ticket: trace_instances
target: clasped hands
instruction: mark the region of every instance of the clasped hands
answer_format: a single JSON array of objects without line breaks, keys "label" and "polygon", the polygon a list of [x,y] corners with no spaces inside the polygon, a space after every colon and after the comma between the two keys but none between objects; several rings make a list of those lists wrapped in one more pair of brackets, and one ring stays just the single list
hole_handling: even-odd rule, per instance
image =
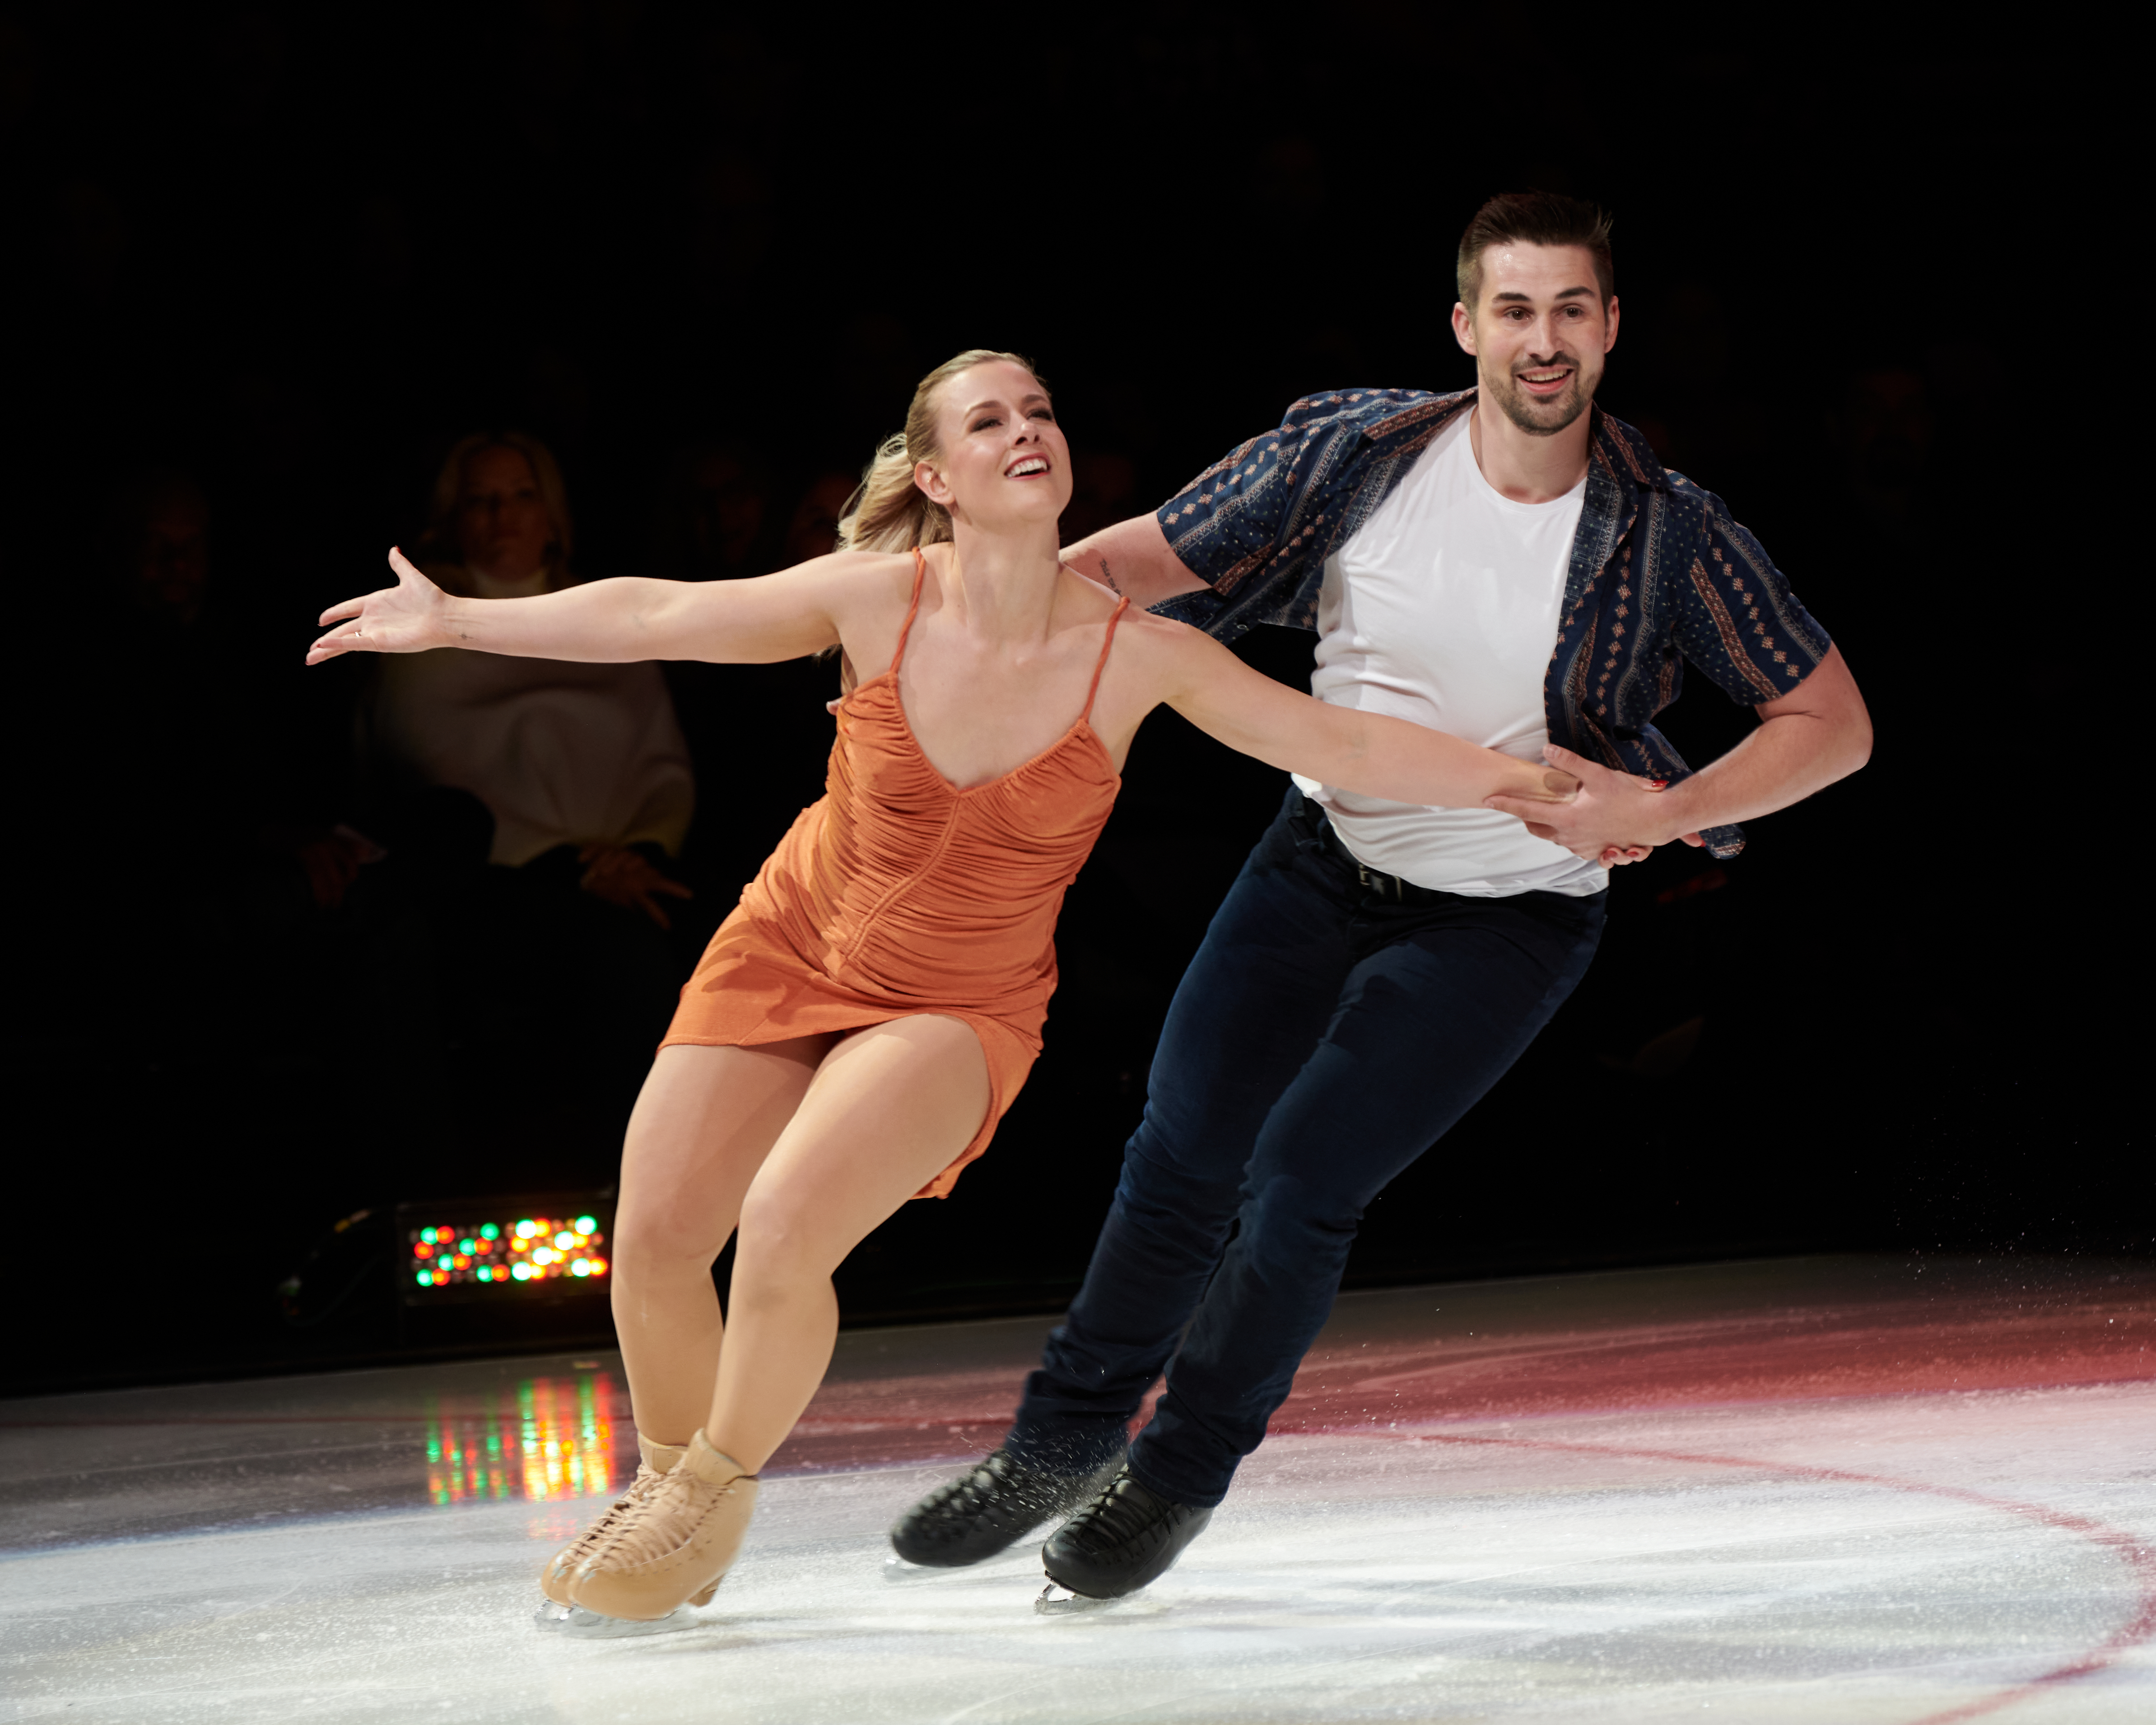
[{"label": "clasped hands", "polygon": [[1583,859],[1612,867],[1643,860],[1656,846],[1676,839],[1697,847],[1704,842],[1698,833],[1679,830],[1661,805],[1662,783],[1606,768],[1558,745],[1546,746],[1543,757],[1553,767],[1578,780],[1577,788],[1567,801],[1553,802],[1501,793],[1484,798],[1484,805],[1519,818],[1534,835],[1560,845]]}]

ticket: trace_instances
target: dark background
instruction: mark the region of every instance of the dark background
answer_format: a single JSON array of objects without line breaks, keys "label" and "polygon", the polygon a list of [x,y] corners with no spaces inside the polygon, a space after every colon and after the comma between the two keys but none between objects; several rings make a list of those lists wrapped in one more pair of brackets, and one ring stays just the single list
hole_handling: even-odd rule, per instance
[{"label": "dark background", "polygon": [[[1861,777],[1766,822],[1727,868],[1681,847],[1616,876],[1609,937],[1585,985],[1517,1070],[1373,1209],[1349,1274],[1362,1282],[1855,1245],[2150,1251],[2156,1219],[2143,1138],[2113,1076],[2128,1059],[2116,993],[2136,929],[2087,914],[2123,901],[2033,793],[2090,744],[2092,606],[2062,630],[2051,608],[2106,557],[2046,464],[2029,332],[2005,311],[2115,146],[2067,70],[2023,48],[1656,37],[1653,18],[1527,44],[1445,8],[1089,11],[1034,36],[989,18],[568,3],[256,10],[29,8],[1,20],[10,760],[18,812],[12,917],[15,1388],[367,1357],[398,1344],[375,1291],[305,1331],[286,1326],[271,1291],[341,1215],[415,1197],[604,1185],[625,1099],[473,1034],[439,1119],[398,1114],[400,1034],[354,986],[345,916],[314,911],[272,836],[343,816],[356,664],[301,670],[316,612],[379,581],[383,547],[415,534],[440,456],[465,432],[515,425],[548,440],[566,470],[584,573],[685,572],[684,475],[716,450],[742,475],[752,572],[775,565],[803,492],[860,464],[927,368],[963,346],[1014,347],[1038,358],[1078,453],[1083,526],[1138,511],[1315,389],[1471,382],[1446,326],[1457,233],[1486,195],[1539,184],[1613,208],[1624,326],[1601,400],[1754,529],[1844,649],[1874,708],[1877,751]],[[911,1205],[841,1275],[850,1319],[1053,1307],[1083,1269],[1173,982],[1282,782],[1161,716],[1137,745],[1114,822],[1068,904],[1050,1049],[985,1161],[946,1203]],[[819,790],[824,670],[670,671],[701,776],[680,971],[788,819]],[[144,640],[113,596],[115,501],[154,471],[186,474],[209,500],[210,607],[190,644]],[[1698,677],[1666,726],[1695,762],[1729,747],[1751,721]],[[243,880],[225,911],[178,939],[167,881]],[[1242,650],[1277,675],[1301,674],[1308,638],[1261,630]],[[186,809],[141,788],[162,747],[207,787]]]}]

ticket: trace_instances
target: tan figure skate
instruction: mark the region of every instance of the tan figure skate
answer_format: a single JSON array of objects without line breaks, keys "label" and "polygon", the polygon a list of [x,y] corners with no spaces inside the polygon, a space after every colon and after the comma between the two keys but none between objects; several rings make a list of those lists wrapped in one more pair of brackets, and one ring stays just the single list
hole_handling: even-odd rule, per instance
[{"label": "tan figure skate", "polygon": [[586,1611],[618,1620],[648,1622],[665,1619],[682,1604],[706,1604],[736,1558],[753,1511],[758,1480],[711,1445],[699,1430],[680,1463],[663,1478],[643,1508],[572,1574],[567,1584],[572,1603]]},{"label": "tan figure skate", "polygon": [[565,1607],[573,1604],[567,1586],[577,1568],[624,1528],[643,1509],[660,1484],[687,1453],[687,1445],[664,1445],[649,1439],[639,1431],[637,1435],[640,1456],[639,1470],[627,1491],[583,1533],[557,1553],[545,1565],[540,1579],[543,1594],[555,1604]]}]

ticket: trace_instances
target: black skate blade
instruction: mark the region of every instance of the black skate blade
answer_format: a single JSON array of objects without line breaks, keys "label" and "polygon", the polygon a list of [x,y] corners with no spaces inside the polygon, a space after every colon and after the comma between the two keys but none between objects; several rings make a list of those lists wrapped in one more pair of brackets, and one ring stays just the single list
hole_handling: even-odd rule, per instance
[{"label": "black skate blade", "polygon": [[882,1576],[886,1584],[909,1584],[930,1578],[945,1571],[911,1563],[904,1558],[894,1555],[885,1558],[882,1566]]},{"label": "black skate blade", "polygon": [[1120,1603],[1119,1599],[1095,1598],[1075,1594],[1051,1579],[1034,1601],[1034,1611],[1040,1615],[1056,1616],[1076,1615],[1105,1609]]},{"label": "black skate blade", "polygon": [[666,1617],[649,1621],[613,1619],[575,1605],[564,1605],[549,1599],[542,1604],[534,1618],[535,1626],[545,1634],[580,1639],[613,1639],[670,1633],[696,1627],[701,1620],[688,1606],[678,1607]]}]

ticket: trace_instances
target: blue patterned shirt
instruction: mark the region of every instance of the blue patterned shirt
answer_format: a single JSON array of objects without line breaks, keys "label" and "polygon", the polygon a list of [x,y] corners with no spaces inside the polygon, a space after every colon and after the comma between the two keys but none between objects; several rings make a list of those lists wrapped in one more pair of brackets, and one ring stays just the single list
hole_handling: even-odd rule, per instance
[{"label": "blue patterned shirt", "polygon": [[[1831,644],[1753,536],[1732,518],[1722,500],[1663,467],[1640,433],[1594,408],[1587,489],[1568,564],[1557,640],[1545,680],[1545,714],[1552,741],[1618,770],[1675,783],[1691,772],[1651,721],[1678,696],[1687,661],[1738,702],[1757,706],[1789,693],[1823,660]],[[1172,550],[1209,589],[1169,600],[1154,608],[1230,642],[1259,623],[1315,629],[1325,558],[1371,516],[1445,424],[1474,403],[1474,389],[1442,395],[1416,390],[1358,389],[1321,393],[1295,403],[1280,428],[1248,441],[1201,475],[1157,513]],[[1728,859],[1743,848],[1743,829],[1732,824],[1702,833],[1713,856]]]}]

